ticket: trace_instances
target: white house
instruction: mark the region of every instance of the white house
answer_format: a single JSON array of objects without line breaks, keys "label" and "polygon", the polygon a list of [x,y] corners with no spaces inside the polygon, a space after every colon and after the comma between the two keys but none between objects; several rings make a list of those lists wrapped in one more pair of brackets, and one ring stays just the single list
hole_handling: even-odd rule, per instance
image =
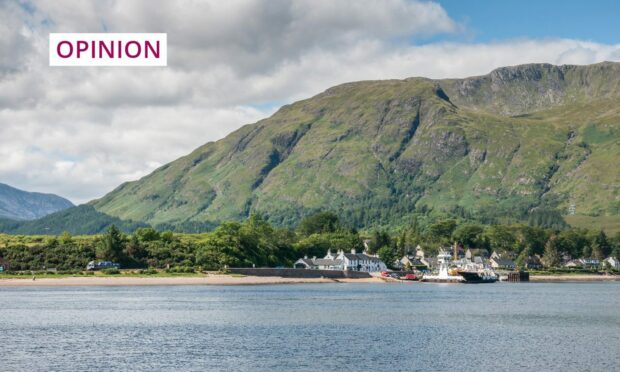
[{"label": "white house", "polygon": [[365,253],[356,253],[355,249],[352,249],[350,253],[345,253],[342,249],[334,255],[329,249],[324,258],[320,259],[314,257],[311,259],[305,257],[295,262],[294,267],[298,268],[328,270],[358,271],[371,272],[385,271],[388,267],[375,255],[369,255]]},{"label": "white house", "polygon": [[564,265],[564,267],[571,268],[578,268],[582,267],[582,265],[580,261],[578,260],[568,260]]},{"label": "white house", "polygon": [[415,254],[415,258],[420,260],[424,258],[425,257],[425,253],[421,246],[419,245],[417,245]]},{"label": "white house", "polygon": [[500,257],[492,257],[490,260],[490,264],[492,268],[496,269],[500,269],[513,270],[516,268],[516,264],[512,260],[508,259],[504,259]]},{"label": "white house", "polygon": [[611,266],[612,269],[616,270],[620,270],[620,260],[616,257],[609,257],[604,261],[607,263]]},{"label": "white house", "polygon": [[588,269],[594,269],[599,268],[600,264],[601,264],[600,260],[593,258],[583,258],[579,259],[579,263],[580,262],[582,267]]}]

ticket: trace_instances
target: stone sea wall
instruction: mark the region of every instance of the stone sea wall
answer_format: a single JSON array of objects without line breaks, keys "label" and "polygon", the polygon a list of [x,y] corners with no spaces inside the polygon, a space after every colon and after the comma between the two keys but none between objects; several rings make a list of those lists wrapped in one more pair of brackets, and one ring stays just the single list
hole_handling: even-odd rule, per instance
[{"label": "stone sea wall", "polygon": [[338,279],[339,278],[371,278],[370,274],[366,272],[349,271],[327,270],[299,269],[290,268],[231,268],[228,270],[232,273],[253,276],[273,276],[293,278],[319,278],[321,277]]}]

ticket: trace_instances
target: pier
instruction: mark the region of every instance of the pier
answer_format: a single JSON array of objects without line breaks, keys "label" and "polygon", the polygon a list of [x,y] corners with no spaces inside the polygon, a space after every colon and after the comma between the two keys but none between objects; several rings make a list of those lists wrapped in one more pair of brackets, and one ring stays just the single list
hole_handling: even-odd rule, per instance
[{"label": "pier", "polygon": [[523,271],[514,271],[516,272],[512,272],[508,273],[508,277],[507,281],[510,282],[529,282],[529,272]]}]

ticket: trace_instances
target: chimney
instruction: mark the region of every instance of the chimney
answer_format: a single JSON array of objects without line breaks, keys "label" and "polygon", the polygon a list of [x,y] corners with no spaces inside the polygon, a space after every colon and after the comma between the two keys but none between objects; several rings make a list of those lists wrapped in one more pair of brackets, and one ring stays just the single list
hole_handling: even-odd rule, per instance
[{"label": "chimney", "polygon": [[354,248],[352,249],[351,250],[351,254],[356,254],[356,250]]},{"label": "chimney", "polygon": [[313,261],[317,259],[317,257],[315,256],[313,256]]},{"label": "chimney", "polygon": [[308,256],[306,255],[305,254],[304,259],[308,259]]}]

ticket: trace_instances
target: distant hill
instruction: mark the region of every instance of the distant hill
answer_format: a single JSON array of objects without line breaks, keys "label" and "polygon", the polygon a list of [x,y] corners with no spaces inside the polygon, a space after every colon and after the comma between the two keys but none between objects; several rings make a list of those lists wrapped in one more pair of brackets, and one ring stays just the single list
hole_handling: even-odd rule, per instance
[{"label": "distant hill", "polygon": [[500,68],[486,75],[462,79],[433,80],[424,78],[349,83],[331,88],[315,97],[284,106],[270,118],[243,127],[219,141],[205,144],[188,155],[162,167],[140,180],[124,184],[92,204],[97,210],[119,218],[145,221],[153,224],[216,221],[244,218],[253,211],[263,213],[276,223],[291,225],[310,212],[321,209],[333,210],[359,227],[398,222],[414,213],[454,215],[491,222],[498,219],[527,220],[533,210],[551,210],[591,217],[620,215],[620,172],[614,164],[620,164],[620,64],[607,62],[586,66],[535,64]]},{"label": "distant hill", "polygon": [[58,211],[72,207],[74,205],[68,200],[56,195],[22,191],[8,185],[0,183],[0,218],[19,220],[32,220],[37,219]]},{"label": "distant hill", "polygon": [[124,221],[116,217],[109,216],[95,210],[92,206],[86,205],[82,205],[57,212],[36,220],[26,221],[19,221],[4,219],[0,219],[0,232],[13,234],[36,235],[58,235],[66,231],[74,235],[83,235],[98,234],[106,231],[109,226],[114,225],[123,231],[127,232],[131,232],[140,227],[145,227],[149,225],[140,222]]}]

